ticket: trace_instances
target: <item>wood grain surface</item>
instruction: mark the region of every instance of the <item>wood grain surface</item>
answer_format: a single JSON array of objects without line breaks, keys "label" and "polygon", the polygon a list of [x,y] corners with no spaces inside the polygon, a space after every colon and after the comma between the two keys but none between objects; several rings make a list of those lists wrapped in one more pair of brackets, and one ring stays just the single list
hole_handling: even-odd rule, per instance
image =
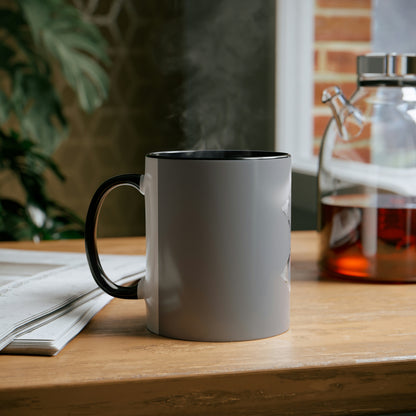
[{"label": "wood grain surface", "polygon": [[[291,324],[289,332],[267,339],[245,342],[219,343],[189,342],[165,338],[151,334],[145,327],[145,307],[143,301],[115,299],[98,314],[82,332],[55,357],[17,356],[0,355],[0,415],[56,415],[60,414],[83,415],[91,414],[108,415],[234,415],[314,415],[379,414],[416,411],[416,285],[356,283],[320,278],[317,264],[318,240],[316,232],[293,232],[292,238]],[[100,240],[100,253],[144,254],[145,242],[143,238]],[[0,247],[47,250],[84,251],[82,240],[38,243],[0,243]]]}]

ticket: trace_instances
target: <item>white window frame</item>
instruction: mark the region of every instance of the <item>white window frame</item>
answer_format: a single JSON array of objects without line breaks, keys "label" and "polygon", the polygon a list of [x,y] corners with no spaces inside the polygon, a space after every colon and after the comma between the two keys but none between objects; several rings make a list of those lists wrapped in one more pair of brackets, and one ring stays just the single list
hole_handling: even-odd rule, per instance
[{"label": "white window frame", "polygon": [[297,172],[312,175],[317,175],[318,163],[317,157],[313,155],[313,84],[314,62],[314,10],[315,4],[314,0],[276,0],[276,103],[275,146],[276,150],[291,153],[293,170]]}]

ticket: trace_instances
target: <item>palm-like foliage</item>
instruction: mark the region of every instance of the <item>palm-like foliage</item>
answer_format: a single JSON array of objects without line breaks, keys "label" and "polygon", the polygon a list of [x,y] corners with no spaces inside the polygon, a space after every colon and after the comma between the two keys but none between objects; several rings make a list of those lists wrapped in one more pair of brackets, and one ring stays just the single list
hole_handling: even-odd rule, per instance
[{"label": "palm-like foliage", "polygon": [[101,65],[108,63],[105,43],[95,25],[82,19],[77,9],[62,0],[16,0],[7,7],[0,8],[0,170],[9,170],[17,177],[26,195],[26,204],[0,198],[0,237],[11,239],[40,237],[53,238],[82,234],[82,222],[68,211],[47,197],[43,175],[46,169],[63,178],[51,157],[52,153],[66,136],[68,128],[60,100],[54,86],[54,71],[58,71],[75,92],[80,105],[88,113],[99,107],[107,96],[109,86],[108,77]]}]

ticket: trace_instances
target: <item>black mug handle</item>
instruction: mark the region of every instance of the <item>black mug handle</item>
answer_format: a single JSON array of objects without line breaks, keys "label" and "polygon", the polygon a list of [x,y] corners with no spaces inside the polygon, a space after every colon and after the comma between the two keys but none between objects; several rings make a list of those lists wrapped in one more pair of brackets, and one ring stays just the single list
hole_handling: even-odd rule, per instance
[{"label": "black mug handle", "polygon": [[89,266],[92,274],[98,286],[111,296],[126,299],[138,299],[138,284],[140,280],[134,286],[120,286],[114,283],[105,273],[100,261],[97,247],[96,234],[98,219],[100,210],[106,196],[115,188],[121,186],[132,186],[142,193],[140,185],[143,175],[135,174],[125,174],[110,178],[101,185],[94,194],[90,203],[86,219],[85,228],[85,248]]}]

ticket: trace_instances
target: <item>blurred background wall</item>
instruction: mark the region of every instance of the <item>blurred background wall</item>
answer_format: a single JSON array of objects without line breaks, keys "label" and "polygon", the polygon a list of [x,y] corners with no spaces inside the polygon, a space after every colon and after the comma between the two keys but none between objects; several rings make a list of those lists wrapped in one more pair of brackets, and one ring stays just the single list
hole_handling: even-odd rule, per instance
[{"label": "blurred background wall", "polygon": [[[144,172],[144,155],[150,151],[186,148],[233,148],[274,149],[275,97],[275,24],[276,0],[71,0],[86,18],[96,23],[107,40],[112,63],[107,68],[111,80],[110,97],[104,106],[92,114],[85,114],[79,108],[74,96],[61,80],[56,80],[70,127],[70,136],[58,149],[54,157],[67,179],[64,184],[48,176],[48,190],[52,197],[85,218],[90,198],[100,183],[110,176],[128,172]],[[348,96],[355,88],[355,56],[371,51],[373,15],[380,6],[394,3],[381,0],[312,0],[315,6],[314,85],[314,139],[313,154],[318,155],[322,135],[330,117],[329,111],[320,101],[322,90],[329,85],[340,85]],[[99,236],[144,235],[144,199],[131,188],[119,188],[108,197],[102,211]],[[314,229],[316,225],[316,176],[293,172],[292,229]],[[2,181],[2,193],[17,193],[13,181]],[[405,14],[411,1],[401,0]],[[394,14],[384,13],[388,18]]]},{"label": "blurred background wall", "polygon": [[[78,108],[71,91],[62,84],[60,88],[71,130],[69,137],[56,152],[55,158],[66,177],[64,185],[49,177],[51,195],[85,218],[89,200],[100,183],[112,175],[144,172],[144,155],[150,151],[186,148],[235,148],[274,149],[274,116],[275,0],[72,0],[78,9],[88,18],[97,24],[107,40],[112,63],[108,69],[111,81],[110,97],[104,106],[91,115],[84,114]],[[108,196],[103,208],[98,232],[100,236],[144,235],[144,198],[133,189],[125,187],[118,189]]]}]

